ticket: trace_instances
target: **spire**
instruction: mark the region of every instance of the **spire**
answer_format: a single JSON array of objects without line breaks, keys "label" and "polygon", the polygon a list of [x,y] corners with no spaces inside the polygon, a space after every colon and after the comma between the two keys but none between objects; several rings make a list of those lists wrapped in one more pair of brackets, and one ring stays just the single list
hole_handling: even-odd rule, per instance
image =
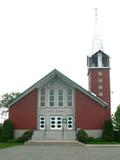
[{"label": "spire", "polygon": [[100,30],[98,19],[98,8],[93,9],[95,10],[95,22],[93,36],[92,52],[92,54],[93,54],[100,50],[103,51],[103,47],[101,35]]}]

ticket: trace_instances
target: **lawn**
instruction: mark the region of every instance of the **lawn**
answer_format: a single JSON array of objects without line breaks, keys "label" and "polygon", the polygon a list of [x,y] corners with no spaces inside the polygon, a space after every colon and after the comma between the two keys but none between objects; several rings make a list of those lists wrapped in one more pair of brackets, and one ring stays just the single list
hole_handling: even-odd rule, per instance
[{"label": "lawn", "polygon": [[22,145],[22,143],[0,143],[0,149],[11,147],[15,146]]},{"label": "lawn", "polygon": [[101,141],[97,142],[87,142],[87,144],[117,144],[115,145],[120,144],[120,142],[116,142],[114,141],[110,142],[106,141],[107,142],[103,141],[99,142]]}]

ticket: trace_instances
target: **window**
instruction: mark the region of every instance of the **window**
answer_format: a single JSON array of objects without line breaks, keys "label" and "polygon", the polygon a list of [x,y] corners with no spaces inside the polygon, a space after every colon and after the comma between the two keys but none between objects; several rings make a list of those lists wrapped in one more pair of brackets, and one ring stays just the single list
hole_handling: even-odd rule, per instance
[{"label": "window", "polygon": [[104,89],[103,88],[103,85],[99,85],[98,88],[100,90]]},{"label": "window", "polygon": [[99,96],[103,96],[103,92],[99,92],[98,94]]},{"label": "window", "polygon": [[62,116],[51,116],[50,119],[50,129],[53,130],[62,130]]},{"label": "window", "polygon": [[73,128],[73,116],[67,116],[67,128],[68,130],[72,130]]},{"label": "window", "polygon": [[103,72],[99,71],[98,74],[98,76],[102,76],[103,74]]},{"label": "window", "polygon": [[63,90],[58,90],[58,106],[63,106]]},{"label": "window", "polygon": [[40,92],[40,106],[45,106],[45,89],[43,87]]},{"label": "window", "polygon": [[98,82],[102,83],[100,82],[103,82],[103,79],[101,78],[99,78],[98,81]]},{"label": "window", "polygon": [[40,116],[39,118],[40,130],[44,130],[45,128],[45,116]]},{"label": "window", "polygon": [[72,106],[72,89],[70,87],[68,90],[67,103],[68,106]]},{"label": "window", "polygon": [[50,90],[49,93],[49,106],[54,106],[54,90]]}]

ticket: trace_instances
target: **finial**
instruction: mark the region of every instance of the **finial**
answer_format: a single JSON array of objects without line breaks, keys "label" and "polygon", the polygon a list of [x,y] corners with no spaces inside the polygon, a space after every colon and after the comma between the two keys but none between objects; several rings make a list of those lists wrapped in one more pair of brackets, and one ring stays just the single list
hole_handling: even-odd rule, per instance
[{"label": "finial", "polygon": [[93,9],[95,10],[95,17],[99,16],[97,15],[98,9],[98,8]]}]

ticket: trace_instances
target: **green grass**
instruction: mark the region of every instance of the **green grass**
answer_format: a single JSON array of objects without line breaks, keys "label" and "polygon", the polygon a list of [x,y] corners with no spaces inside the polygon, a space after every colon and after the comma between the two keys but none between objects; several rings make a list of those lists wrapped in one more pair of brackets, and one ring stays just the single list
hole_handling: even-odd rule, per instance
[{"label": "green grass", "polygon": [[0,143],[0,149],[12,147],[20,145],[22,145],[22,143]]},{"label": "green grass", "polygon": [[111,142],[107,142],[103,141],[104,142],[87,142],[87,144],[120,144],[120,142],[114,142],[116,141]]}]

